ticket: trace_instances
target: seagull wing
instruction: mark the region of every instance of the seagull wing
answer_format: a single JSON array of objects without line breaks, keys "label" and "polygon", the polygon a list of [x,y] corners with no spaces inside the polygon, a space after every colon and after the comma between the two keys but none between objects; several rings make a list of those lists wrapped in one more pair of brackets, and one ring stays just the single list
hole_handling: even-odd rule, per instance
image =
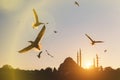
[{"label": "seagull wing", "polygon": [[78,7],[79,6],[78,2],[75,1],[75,3]]},{"label": "seagull wing", "polygon": [[95,41],[95,43],[103,43],[103,41]]},{"label": "seagull wing", "polygon": [[42,29],[39,33],[36,39],[35,38],[35,43],[38,44],[44,34],[46,29],[45,24]]},{"label": "seagull wing", "polygon": [[41,55],[42,51],[41,52],[40,50],[39,55]]},{"label": "seagull wing", "polygon": [[53,58],[53,57],[55,57],[50,54],[49,55]]},{"label": "seagull wing", "polygon": [[48,53],[46,54],[50,56],[51,57],[55,57],[50,54],[49,53],[46,49],[45,51]]},{"label": "seagull wing", "polygon": [[37,56],[40,58],[40,56],[42,52],[41,50]]},{"label": "seagull wing", "polygon": [[17,52],[21,53],[24,53],[32,49],[33,48],[35,47],[31,45],[28,45],[30,46],[26,47],[23,49]]},{"label": "seagull wing", "polygon": [[94,42],[90,37],[90,35],[89,37],[86,33],[85,35],[93,42]]},{"label": "seagull wing", "polygon": [[50,55],[47,50],[45,50],[47,53],[47,55]]},{"label": "seagull wing", "polygon": [[37,13],[36,12],[34,8],[33,11],[36,22],[37,24],[39,22]]},{"label": "seagull wing", "polygon": [[50,53],[49,56],[53,58],[54,56],[53,57]]}]

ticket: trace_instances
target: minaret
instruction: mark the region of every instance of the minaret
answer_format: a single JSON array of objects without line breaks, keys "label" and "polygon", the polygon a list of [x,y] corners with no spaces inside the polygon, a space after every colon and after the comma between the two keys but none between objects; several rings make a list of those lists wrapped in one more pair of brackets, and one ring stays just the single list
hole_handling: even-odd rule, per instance
[{"label": "minaret", "polygon": [[79,66],[79,54],[77,50],[77,63]]},{"label": "minaret", "polygon": [[81,48],[80,51],[79,56],[80,54],[79,58],[80,62],[80,67],[82,67],[82,59],[81,52]]},{"label": "minaret", "polygon": [[99,58],[97,54],[96,55],[96,59],[97,69],[99,66]]},{"label": "minaret", "polygon": [[93,68],[95,68],[95,58],[93,58]]}]

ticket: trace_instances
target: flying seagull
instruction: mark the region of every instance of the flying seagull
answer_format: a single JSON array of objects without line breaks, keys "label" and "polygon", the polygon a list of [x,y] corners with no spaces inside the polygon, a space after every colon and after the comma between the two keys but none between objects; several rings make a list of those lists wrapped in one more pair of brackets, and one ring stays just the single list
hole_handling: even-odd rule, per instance
[{"label": "flying seagull", "polygon": [[42,51],[41,50],[37,56],[39,59],[41,56]]},{"label": "flying seagull", "polygon": [[76,4],[79,8],[79,3],[76,1],[75,0],[75,6]]},{"label": "flying seagull", "polygon": [[45,51],[48,53],[46,54],[53,58],[53,57],[55,57],[50,54],[49,53],[46,49]]},{"label": "flying seagull", "polygon": [[96,43],[103,43],[103,41],[96,41],[91,38],[90,37],[90,35],[89,37],[86,33],[85,35],[90,39],[92,46],[93,45]]},{"label": "flying seagull", "polygon": [[107,52],[106,48],[104,51],[105,52]]},{"label": "flying seagull", "polygon": [[24,53],[32,49],[33,48],[35,48],[39,50],[41,49],[41,45],[39,45],[39,43],[41,39],[44,34],[46,29],[45,24],[39,33],[36,39],[34,40],[36,41],[27,41],[31,43],[32,44],[27,47],[17,52],[21,53]]},{"label": "flying seagull", "polygon": [[35,21],[32,26],[34,27],[32,28],[38,28],[39,24],[40,25],[45,23],[40,22],[38,18],[38,16],[35,10],[36,9],[33,9],[34,17],[35,17]]},{"label": "flying seagull", "polygon": [[54,31],[54,33],[57,33],[57,31]]}]

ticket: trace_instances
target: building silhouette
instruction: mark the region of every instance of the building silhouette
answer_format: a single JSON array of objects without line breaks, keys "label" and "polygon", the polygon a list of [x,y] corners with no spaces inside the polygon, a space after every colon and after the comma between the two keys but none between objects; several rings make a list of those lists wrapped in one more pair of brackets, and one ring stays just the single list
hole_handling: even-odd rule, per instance
[{"label": "building silhouette", "polygon": [[93,68],[97,67],[96,66],[95,62],[95,58],[93,58]]},{"label": "building silhouette", "polygon": [[[81,50],[80,48],[78,52],[77,50],[77,65],[79,65],[82,69],[82,55]],[[99,68],[99,57],[97,53],[95,58],[93,58],[93,68]]]},{"label": "building silhouette", "polygon": [[79,54],[77,50],[77,63],[79,66]]},{"label": "building silhouette", "polygon": [[79,56],[80,54],[79,58],[80,62],[80,67],[82,67],[82,60],[81,49],[80,50]]},{"label": "building silhouette", "polygon": [[99,65],[99,58],[97,53],[96,55],[96,66],[98,69]]},{"label": "building silhouette", "polygon": [[78,52],[77,50],[77,63],[81,68],[82,66],[82,57],[81,50],[80,48]]}]

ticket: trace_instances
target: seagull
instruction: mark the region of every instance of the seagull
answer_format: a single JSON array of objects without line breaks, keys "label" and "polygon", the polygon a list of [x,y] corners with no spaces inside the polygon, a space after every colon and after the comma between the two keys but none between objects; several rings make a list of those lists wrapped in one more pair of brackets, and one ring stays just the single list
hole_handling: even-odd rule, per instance
[{"label": "seagull", "polygon": [[33,9],[34,17],[35,17],[35,21],[32,26],[34,27],[32,28],[38,28],[39,24],[40,25],[45,23],[40,22],[38,18],[38,16],[35,10],[36,9]]},{"label": "seagull", "polygon": [[57,33],[57,31],[54,31],[54,33]]},{"label": "seagull", "polygon": [[75,6],[76,4],[79,8],[79,3],[76,1],[75,0]]},{"label": "seagull", "polygon": [[45,51],[48,53],[46,54],[53,58],[53,57],[55,57],[50,54],[49,53],[46,49]]},{"label": "seagull", "polygon": [[103,43],[103,41],[96,41],[91,38],[90,37],[90,35],[89,37],[86,33],[85,35],[90,39],[92,46],[93,45],[96,43]]},{"label": "seagull", "polygon": [[39,45],[39,43],[41,39],[44,34],[46,29],[45,24],[39,33],[36,39],[34,40],[36,41],[27,41],[31,43],[31,45],[29,45],[29,46],[22,49],[23,50],[17,51],[20,53],[24,53],[32,49],[33,48],[35,48],[39,50],[41,49],[41,45]]},{"label": "seagull", "polygon": [[106,48],[104,51],[105,52],[107,52]]},{"label": "seagull", "polygon": [[41,56],[42,51],[41,50],[37,56],[39,59]]}]

